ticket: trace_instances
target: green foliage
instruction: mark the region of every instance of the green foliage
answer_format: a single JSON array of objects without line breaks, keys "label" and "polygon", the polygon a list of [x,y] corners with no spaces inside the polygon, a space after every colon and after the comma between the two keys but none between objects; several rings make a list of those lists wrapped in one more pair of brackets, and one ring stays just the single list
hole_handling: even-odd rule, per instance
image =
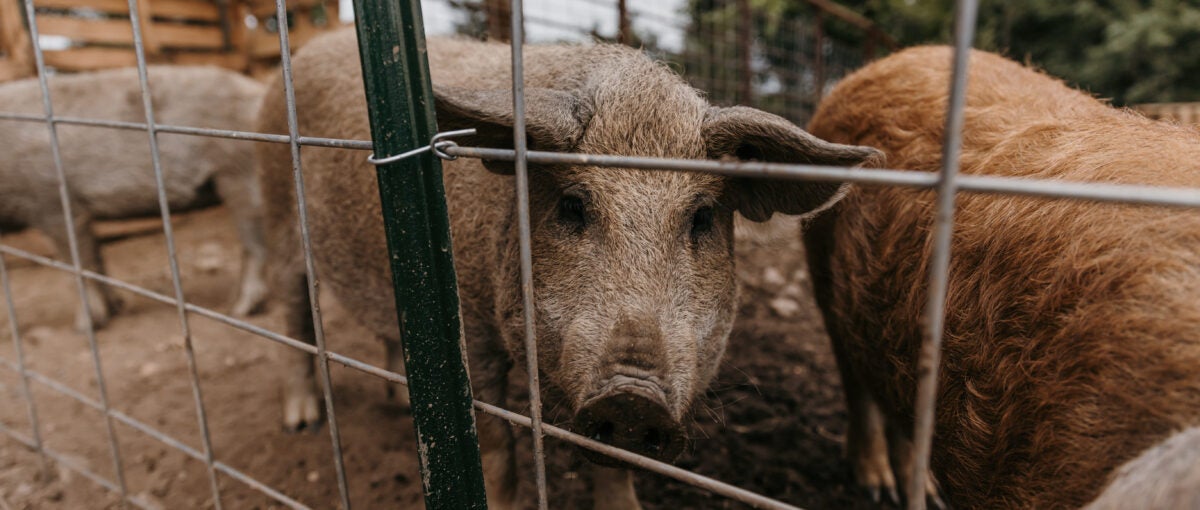
[{"label": "green foliage", "polygon": [[[986,0],[981,3],[975,47],[996,51],[1037,66],[1078,86],[1120,104],[1151,102],[1200,101],[1200,3],[1195,0],[1087,0],[1067,2],[1059,0]],[[949,42],[953,23],[953,0],[850,0],[843,3],[874,20],[904,45]]]}]

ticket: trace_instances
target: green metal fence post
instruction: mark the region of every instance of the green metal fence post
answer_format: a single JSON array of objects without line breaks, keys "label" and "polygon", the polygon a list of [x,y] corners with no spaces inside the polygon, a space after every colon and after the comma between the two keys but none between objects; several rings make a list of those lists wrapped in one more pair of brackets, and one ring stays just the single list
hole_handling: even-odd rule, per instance
[{"label": "green metal fence post", "polygon": [[[426,505],[429,510],[451,510],[487,508],[470,386],[466,370],[457,292],[440,160],[427,151],[420,155],[378,167],[378,178],[409,384]],[[375,154],[378,159],[428,144],[436,131],[433,97],[419,0],[355,0],[355,16]]]}]

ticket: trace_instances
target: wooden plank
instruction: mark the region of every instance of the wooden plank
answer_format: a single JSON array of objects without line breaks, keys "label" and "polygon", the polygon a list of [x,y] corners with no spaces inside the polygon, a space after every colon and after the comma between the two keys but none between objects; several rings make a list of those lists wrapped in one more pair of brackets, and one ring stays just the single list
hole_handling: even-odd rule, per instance
[{"label": "wooden plank", "polygon": [[21,11],[16,2],[2,1],[0,5],[0,47],[6,55],[4,60],[6,68],[4,79],[5,81],[27,76],[32,76],[35,72],[31,42],[29,36],[22,19]]},{"label": "wooden plank", "polygon": [[[304,15],[295,17],[296,23],[289,27],[289,36],[290,48],[294,52],[314,37],[326,31],[343,26],[335,21],[333,24],[322,27],[316,27],[306,13]],[[256,58],[279,57],[279,47],[278,32],[268,32],[261,27],[252,31],[248,31],[250,57]]]},{"label": "wooden plank", "polygon": [[231,52],[232,51],[249,55],[245,50],[248,28],[244,21],[248,13],[244,5],[235,4],[228,6],[227,15],[229,20]]},{"label": "wooden plank", "polygon": [[[337,3],[321,0],[287,0],[287,8],[289,12],[302,12],[310,10],[316,6],[324,3],[328,9],[332,5],[332,10],[331,20],[337,20]],[[245,2],[249,5],[250,12],[261,19],[276,14],[276,7],[273,0],[252,0]]]},{"label": "wooden plank", "polygon": [[167,60],[172,63],[178,65],[213,65],[240,71],[246,68],[247,64],[245,55],[232,53],[188,52],[178,52],[165,55]]},{"label": "wooden plank", "polygon": [[5,82],[29,76],[24,67],[13,62],[7,58],[0,58],[0,82]]},{"label": "wooden plank", "polygon": [[118,14],[128,14],[128,3],[124,0],[34,0],[35,8],[69,9],[82,8],[91,9],[102,12]]},{"label": "wooden plank", "polygon": [[40,35],[58,35],[67,37],[78,42],[84,42],[118,44],[132,44],[132,29],[129,21],[112,19],[93,20],[71,17],[40,15],[37,20]]},{"label": "wooden plank", "polygon": [[[218,6],[213,2],[205,0],[153,0],[153,15],[158,18],[184,19],[217,23],[220,19]],[[85,8],[112,14],[128,15],[128,3],[124,0],[35,0],[35,7],[40,8],[69,9]],[[140,15],[145,16],[147,12],[143,11]]]},{"label": "wooden plank", "polygon": [[222,32],[219,26],[209,26],[187,25],[159,22],[155,22],[149,28],[157,42],[162,48],[213,49],[223,49],[224,45]]},{"label": "wooden plank", "polygon": [[136,56],[131,48],[107,48],[86,47],[57,51],[48,51],[43,54],[47,65],[60,69],[71,71],[93,70],[120,67],[127,67],[136,65]]},{"label": "wooden plank", "polygon": [[180,0],[152,0],[155,19],[166,18],[175,18],[211,22],[220,22],[220,12],[216,4],[210,1]]},{"label": "wooden plank", "polygon": [[151,4],[150,0],[136,0],[137,9],[139,15],[138,24],[142,39],[143,46],[143,50],[146,56],[157,54],[161,49],[161,44],[158,35],[158,31],[152,28],[152,21],[155,10]]}]

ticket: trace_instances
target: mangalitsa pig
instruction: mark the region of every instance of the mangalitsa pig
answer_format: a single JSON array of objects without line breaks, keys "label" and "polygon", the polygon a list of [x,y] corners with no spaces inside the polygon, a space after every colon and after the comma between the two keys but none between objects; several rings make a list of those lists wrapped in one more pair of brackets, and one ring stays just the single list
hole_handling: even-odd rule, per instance
[{"label": "mangalitsa pig", "polygon": [[[954,508],[1077,508],[1099,495],[1117,468],[1180,430],[1200,425],[1200,210],[965,192],[958,195],[945,312],[945,331],[931,467]],[[907,472],[889,467],[889,442],[894,465],[906,467],[926,300],[935,196],[928,190],[861,185],[807,230],[806,241],[816,294],[839,359],[850,408],[849,454],[862,483],[881,489],[893,488]],[[1200,131],[1153,120],[1105,104],[1049,76],[992,53],[971,52],[960,165],[964,173],[1096,183],[1200,188]],[[883,149],[890,167],[930,172],[940,169],[952,56],[950,47],[919,47],[879,60],[843,80],[821,104],[809,127],[814,134],[836,142],[867,144]],[[1128,469],[1148,469],[1163,455],[1151,455]],[[1149,508],[1132,496],[1123,508]],[[1169,480],[1150,471],[1139,479]],[[1115,489],[1106,501],[1132,491]],[[1181,489],[1200,494],[1194,483]]]},{"label": "mangalitsa pig", "polygon": [[[105,273],[99,247],[91,227],[94,220],[158,215],[159,203],[148,135],[144,130],[115,129],[59,123],[57,136],[83,269]],[[214,198],[222,199],[232,213],[244,249],[240,289],[232,310],[235,315],[248,315],[264,301],[267,288],[264,275],[265,246],[261,229],[260,196],[253,163],[254,147],[249,142],[218,138],[162,133],[158,137],[164,184],[170,210],[176,211],[214,202]],[[51,238],[61,258],[69,258],[68,235],[48,129],[43,123],[0,120],[0,139],[5,140],[0,167],[0,223],[6,232],[32,226]],[[156,124],[243,130],[252,126],[264,86],[235,72],[212,67],[149,66],[148,75]],[[124,68],[84,73],[56,75],[47,78],[55,116],[142,123],[146,121],[137,68]],[[0,112],[44,115],[41,90],[36,77],[0,85]],[[86,283],[91,322],[99,328],[109,320],[117,304],[108,287],[90,280]],[[75,322],[81,330],[87,324],[81,313]]]},{"label": "mangalitsa pig", "polygon": [[[544,399],[548,422],[570,421],[580,434],[668,462],[682,450],[687,411],[715,374],[733,323],[736,293],[732,253],[734,212],[761,222],[775,213],[812,216],[841,196],[841,184],[749,180],[697,173],[598,168],[585,165],[530,165],[530,196],[537,344]],[[696,159],[736,158],[853,166],[878,155],[874,149],[825,143],[778,116],[746,107],[713,108],[677,75],[638,51],[622,46],[529,46],[524,54],[528,137],[533,149]],[[445,164],[444,176],[472,383],[478,399],[519,410],[528,408],[512,375],[523,371],[524,359],[517,225],[511,163],[462,158]],[[388,346],[389,367],[400,371],[399,336],[375,174],[362,152],[306,147],[302,154],[316,268],[322,282],[360,322],[370,327]],[[510,53],[506,45],[437,38],[427,42],[440,130],[476,128],[479,135],[460,140],[467,145],[511,148],[512,112]],[[308,136],[370,137],[355,33],[345,31],[312,40],[293,61],[300,132]],[[291,160],[287,147],[267,147],[260,153],[269,245],[275,261],[268,279],[287,312],[288,334],[313,339],[302,253],[299,246]],[[531,479],[514,469],[517,440],[507,422],[483,415],[478,422],[492,509],[531,502]],[[287,429],[308,426],[320,418],[310,355],[294,351],[284,383],[284,422]],[[629,473],[622,469],[596,468],[597,507],[637,508]],[[262,112],[263,132],[287,132],[283,90],[277,83],[266,97]]]}]

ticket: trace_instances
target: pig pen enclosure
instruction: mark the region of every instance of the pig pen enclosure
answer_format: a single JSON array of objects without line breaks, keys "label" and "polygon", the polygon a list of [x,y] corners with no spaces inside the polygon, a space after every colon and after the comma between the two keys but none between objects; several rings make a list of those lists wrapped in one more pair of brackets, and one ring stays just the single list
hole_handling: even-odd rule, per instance
[{"label": "pig pen enclosure", "polygon": [[[58,261],[46,239],[33,231],[0,232],[0,277],[5,297],[4,345],[0,349],[0,477],[0,506],[18,508],[368,508],[385,507],[476,508],[484,505],[472,412],[501,416],[557,453],[581,445],[640,467],[638,494],[648,508],[872,508],[839,458],[846,427],[836,369],[811,298],[795,223],[776,220],[737,238],[738,277],[743,286],[735,330],[716,382],[697,406],[692,444],[673,466],[618,450],[541,422],[538,408],[507,410],[461,397],[466,383],[454,314],[436,319],[442,330],[407,329],[408,373],[414,381],[412,413],[384,400],[385,385],[409,382],[403,375],[380,368],[382,346],[327,295],[314,300],[315,347],[285,336],[277,312],[242,320],[223,312],[239,273],[235,238],[223,208],[175,213],[161,200],[161,221],[102,223],[96,227],[108,265],[106,274],[82,270],[74,226],[66,227],[72,250]],[[515,150],[482,152],[436,133],[431,112],[421,107],[431,95],[423,52],[420,3],[365,0],[355,4],[366,75],[402,77],[367,85],[375,141],[313,138],[297,131],[295,105],[289,101],[289,134],[159,124],[155,118],[139,11],[151,2],[129,0],[125,9],[133,60],[139,71],[145,118],[132,121],[58,117],[43,80],[43,115],[0,113],[0,119],[50,131],[55,172],[64,180],[53,133],[65,126],[144,131],[153,152],[159,137],[214,136],[250,143],[289,144],[298,177],[302,146],[373,150],[376,160],[396,160],[380,166],[381,187],[416,192],[414,182],[440,182],[440,158],[481,157],[515,160],[518,187],[526,178],[525,163],[581,162],[596,166],[712,172],[725,175],[908,186],[937,190],[939,200],[928,340],[922,351],[924,374],[935,374],[956,193],[1000,193],[1198,208],[1200,200],[1193,190],[1088,185],[956,174],[966,56],[974,23],[975,1],[959,1],[955,86],[948,115],[945,166],[941,173],[593,155],[576,156],[528,150],[518,135]],[[717,103],[749,103],[803,123],[827,85],[870,55],[845,52],[810,31],[796,38],[816,47],[783,49],[775,57],[745,31],[724,31],[701,47],[688,41],[688,27],[675,26],[680,41],[641,41],[650,52],[675,61],[685,76]],[[632,42],[657,32],[654,13],[639,13],[637,2],[594,2],[619,9],[611,27],[577,27],[514,1],[480,4],[493,15],[458,22],[497,40],[533,40],[536,27]],[[281,432],[275,383],[277,348],[310,352],[318,363],[328,422],[316,434]],[[543,508],[584,508],[592,499],[581,476],[583,457],[568,452],[528,467],[546,482],[538,487]],[[121,291],[122,311],[104,330],[72,331],[74,310],[86,306],[84,281],[96,281]],[[428,289],[454,283],[452,272],[396,286],[398,301],[433,314],[457,307],[451,291],[430,311]],[[926,460],[932,435],[933,377],[921,378],[917,445]],[[44,80],[49,66],[37,35],[38,1],[24,0],[21,12],[30,30],[32,72]],[[422,226],[424,249],[392,258],[435,268],[448,234]],[[277,0],[273,26],[289,98],[291,86],[287,5]],[[888,46],[885,34],[825,1],[819,12],[870,32],[875,45]],[[388,220],[418,225],[445,224],[441,196],[428,195],[435,205],[412,218]],[[739,1],[708,20],[715,28],[749,24]],[[514,44],[514,99],[522,105],[520,45]],[[531,279],[526,235],[521,276]],[[309,263],[308,290],[316,297],[319,286]],[[523,108],[515,107],[515,125],[523,126]],[[59,189],[64,206],[70,203],[65,182]],[[384,196],[385,204],[414,196]]]}]

